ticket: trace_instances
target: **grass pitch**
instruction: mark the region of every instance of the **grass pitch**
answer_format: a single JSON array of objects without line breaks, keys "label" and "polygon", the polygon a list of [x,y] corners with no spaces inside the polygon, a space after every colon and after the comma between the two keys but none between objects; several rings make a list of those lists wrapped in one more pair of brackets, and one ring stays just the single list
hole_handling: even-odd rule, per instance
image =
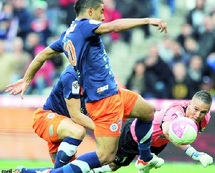
[{"label": "grass pitch", "polygon": [[[157,169],[153,169],[149,172],[152,173],[196,173],[215,173],[215,164],[212,165],[206,168],[204,168],[198,163],[192,163],[194,164],[189,163],[169,162],[167,163],[165,163],[161,168]],[[52,163],[48,161],[25,161],[27,160],[22,161],[20,160],[16,161],[10,160],[0,160],[0,170],[4,170],[15,169],[18,165],[22,165],[28,168],[47,167],[52,167]],[[131,163],[129,166],[125,167],[123,167],[114,173],[137,173],[137,169],[134,167],[134,163]]]}]

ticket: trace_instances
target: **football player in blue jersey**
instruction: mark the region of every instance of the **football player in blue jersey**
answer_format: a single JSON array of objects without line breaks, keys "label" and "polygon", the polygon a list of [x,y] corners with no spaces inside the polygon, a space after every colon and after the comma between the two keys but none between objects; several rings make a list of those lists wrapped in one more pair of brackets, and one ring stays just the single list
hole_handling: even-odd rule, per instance
[{"label": "football player in blue jersey", "polygon": [[[66,164],[70,162],[77,150],[77,146],[81,143],[85,135],[86,131],[84,127],[74,122],[78,122],[74,118],[74,114],[84,116],[81,111],[80,87],[79,87],[77,74],[72,66],[68,64],[68,66],[61,74],[58,81],[56,83],[42,108],[39,108],[34,111],[33,118],[33,128],[38,136],[42,138],[47,141],[50,155],[55,168],[61,167]],[[94,124],[92,120],[88,117],[86,117],[85,120],[88,125],[87,128],[94,131]]]},{"label": "football player in blue jersey", "polygon": [[[85,98],[87,111],[94,122],[95,126],[94,133],[96,141],[96,151],[82,155],[72,162],[64,167],[52,170],[58,172],[64,172],[87,173],[92,168],[100,167],[102,165],[107,164],[114,160],[116,152],[122,124],[123,118],[137,118],[135,129],[137,136],[138,146],[140,154],[136,164],[138,169],[144,168],[148,164],[157,163],[156,157],[155,159],[149,149],[151,142],[152,123],[155,107],[140,96],[134,92],[128,90],[122,89],[118,87],[111,69],[108,56],[106,52],[100,36],[102,34],[113,32],[119,32],[144,25],[152,25],[158,28],[162,32],[167,33],[167,25],[163,20],[155,18],[141,18],[119,19],[110,22],[104,23],[104,5],[102,0],[77,0],[74,7],[76,18],[66,32],[62,33],[61,37],[54,43],[38,54],[29,67],[23,79],[7,86],[7,91],[11,94],[17,94],[21,93],[22,97],[32,79],[37,71],[42,65],[48,59],[59,53],[64,52],[70,62],[74,67],[79,78],[79,83],[83,90],[83,94]],[[77,114],[74,118],[74,122],[86,127],[88,126],[84,116]],[[140,127],[145,126],[144,130]],[[146,144],[144,140],[148,141]]]}]

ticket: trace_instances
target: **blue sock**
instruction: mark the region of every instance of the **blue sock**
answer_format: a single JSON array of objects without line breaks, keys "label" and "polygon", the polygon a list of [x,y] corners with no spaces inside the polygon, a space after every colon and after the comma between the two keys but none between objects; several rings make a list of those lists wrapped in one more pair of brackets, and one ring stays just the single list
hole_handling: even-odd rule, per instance
[{"label": "blue sock", "polygon": [[102,166],[96,153],[97,152],[91,152],[84,154],[78,157],[77,160],[80,160],[85,162],[88,163],[88,164],[91,169],[94,168],[100,167]]},{"label": "blue sock", "polygon": [[83,141],[81,140],[70,137],[66,137],[61,143],[58,149],[58,150],[55,161],[54,166],[54,168],[59,168],[65,165],[69,162],[76,152],[77,146]]},{"label": "blue sock", "polygon": [[82,173],[87,173],[93,168],[101,167],[101,165],[97,155],[95,152],[90,152],[92,153],[87,153],[83,155],[82,155],[75,160],[68,164],[63,166],[63,167],[51,170],[51,172],[50,173]]},{"label": "blue sock", "polygon": [[151,160],[153,156],[152,155],[150,149],[152,137],[152,121],[148,122],[142,121],[137,119],[135,126],[135,131],[137,138],[138,142],[138,146],[139,152],[140,153],[139,158],[144,161],[147,162]]}]

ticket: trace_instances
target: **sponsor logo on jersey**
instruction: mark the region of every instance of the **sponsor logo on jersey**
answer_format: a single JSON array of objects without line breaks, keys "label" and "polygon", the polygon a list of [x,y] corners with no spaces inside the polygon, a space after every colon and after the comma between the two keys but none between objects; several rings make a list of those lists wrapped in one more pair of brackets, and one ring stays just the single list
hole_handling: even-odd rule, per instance
[{"label": "sponsor logo on jersey", "polygon": [[78,81],[74,81],[72,84],[72,93],[75,94],[79,94],[80,90],[80,87]]},{"label": "sponsor logo on jersey", "polygon": [[110,130],[113,132],[117,131],[119,127],[118,128],[118,124],[114,123],[110,125]]},{"label": "sponsor logo on jersey", "polygon": [[97,89],[97,93],[100,93],[106,90],[108,90],[109,86],[108,85],[104,85],[106,86],[103,86]]},{"label": "sponsor logo on jersey", "polygon": [[49,113],[47,116],[47,118],[51,119],[54,118],[55,114],[54,116],[54,113]]}]

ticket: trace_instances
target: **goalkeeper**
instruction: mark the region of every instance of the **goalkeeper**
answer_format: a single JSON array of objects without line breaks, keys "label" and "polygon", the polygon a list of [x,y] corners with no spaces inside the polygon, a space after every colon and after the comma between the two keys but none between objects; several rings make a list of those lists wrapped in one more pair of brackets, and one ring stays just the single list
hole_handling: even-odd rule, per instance
[{"label": "goalkeeper", "polygon": [[[199,134],[203,131],[209,122],[210,118],[210,109],[212,102],[212,96],[206,91],[202,90],[195,93],[192,100],[183,103],[179,102],[174,103],[168,107],[156,112],[154,117],[153,124],[153,132],[152,137],[151,152],[157,155],[166,147],[169,141],[168,138],[168,128],[171,121],[178,117],[183,116],[190,118],[195,121],[198,127]],[[114,171],[118,169],[122,166],[126,166],[130,164],[134,158],[138,155],[138,147],[135,136],[134,132],[135,120],[128,120],[125,124],[120,138],[118,150],[115,159],[111,164],[98,168],[91,170],[91,173],[95,173],[108,172]],[[213,163],[213,158],[207,154],[203,152],[198,151],[190,145],[175,145],[181,149],[190,157],[194,160],[198,161],[205,167]],[[146,164],[145,168],[140,168],[138,173],[145,173],[149,172],[152,167],[156,168],[157,167],[149,164]],[[139,169],[138,161],[134,164]]]}]

